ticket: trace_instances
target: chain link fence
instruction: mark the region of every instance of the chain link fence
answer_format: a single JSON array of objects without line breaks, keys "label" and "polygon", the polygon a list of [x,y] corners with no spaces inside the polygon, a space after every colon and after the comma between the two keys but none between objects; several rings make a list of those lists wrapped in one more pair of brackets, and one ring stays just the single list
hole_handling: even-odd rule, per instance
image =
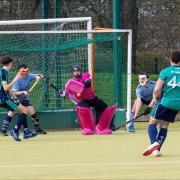
[{"label": "chain link fence", "polygon": [[[137,14],[133,14],[137,16],[136,57],[134,60],[136,62],[132,64],[135,65],[134,72],[138,73],[142,71],[146,71],[154,74],[158,74],[160,70],[168,65],[168,57],[171,50],[178,49],[180,48],[180,33],[179,29],[180,25],[180,0],[136,0]],[[99,0],[93,1],[95,0],[78,0],[74,1],[68,0],[61,0],[60,9],[60,17],[70,17],[91,16],[93,20],[93,27],[112,27],[112,1],[106,0],[101,1]],[[0,20],[25,19],[38,19],[42,18],[42,1],[38,0],[2,0],[0,3]],[[52,19],[55,15],[55,0],[48,0],[48,17]],[[127,9],[122,7],[122,16]],[[124,1],[128,2],[128,0],[122,0],[122,4]],[[123,17],[125,22],[127,17]],[[125,28],[130,28],[128,27],[122,27]]]}]

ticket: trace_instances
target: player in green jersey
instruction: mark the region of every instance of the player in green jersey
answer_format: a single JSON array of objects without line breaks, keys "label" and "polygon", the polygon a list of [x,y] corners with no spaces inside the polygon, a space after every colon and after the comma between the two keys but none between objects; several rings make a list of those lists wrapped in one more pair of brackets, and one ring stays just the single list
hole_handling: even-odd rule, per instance
[{"label": "player in green jersey", "polygon": [[10,98],[9,93],[12,97],[16,98],[16,97],[12,91],[11,89],[12,87],[20,78],[21,77],[19,71],[16,75],[13,80],[9,83],[8,82],[8,73],[11,69],[12,68],[13,60],[11,57],[5,56],[7,57],[2,57],[1,60],[2,68],[0,68],[0,102],[0,107],[7,109],[5,110],[14,111],[19,111],[24,113],[27,114],[27,111],[25,107],[20,104],[18,105]]},{"label": "player in green jersey", "polygon": [[[149,156],[152,152],[154,156],[159,156],[161,155],[160,150],[161,147],[167,135],[167,134],[169,123],[173,123],[176,115],[180,109],[180,51],[176,51],[170,54],[170,66],[166,68],[161,71],[153,93],[153,98],[157,101],[155,106],[153,109],[149,122],[148,131],[151,144],[143,153],[144,156]],[[161,120],[162,120],[161,124],[161,128],[160,129],[158,134],[157,127],[156,127],[160,119]]]}]

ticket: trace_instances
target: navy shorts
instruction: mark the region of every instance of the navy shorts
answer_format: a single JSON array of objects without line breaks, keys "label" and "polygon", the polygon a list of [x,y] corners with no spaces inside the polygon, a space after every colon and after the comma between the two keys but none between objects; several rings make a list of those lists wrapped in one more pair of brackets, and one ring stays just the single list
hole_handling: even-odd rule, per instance
[{"label": "navy shorts", "polygon": [[152,113],[151,114],[153,118],[160,120],[162,120],[173,123],[178,112],[178,110],[170,109],[166,107],[161,104],[157,103],[153,109]]},{"label": "navy shorts", "polygon": [[141,98],[142,103],[146,105],[149,105],[151,101],[147,101]]},{"label": "navy shorts", "polygon": [[21,101],[20,101],[23,106],[25,107],[32,106],[32,105],[29,100],[23,100]]},{"label": "navy shorts", "polygon": [[9,98],[8,98],[4,100],[1,100],[1,102],[0,107],[4,108],[9,111],[16,111],[18,108],[18,106],[14,101]]}]

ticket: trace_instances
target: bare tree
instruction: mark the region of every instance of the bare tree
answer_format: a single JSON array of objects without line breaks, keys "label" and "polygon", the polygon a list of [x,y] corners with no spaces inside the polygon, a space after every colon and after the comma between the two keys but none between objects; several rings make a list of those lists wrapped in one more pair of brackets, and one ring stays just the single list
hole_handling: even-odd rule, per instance
[{"label": "bare tree", "polygon": [[132,62],[133,72],[137,71],[136,70],[136,43],[137,35],[137,31],[138,17],[137,19],[138,12],[137,7],[136,0],[122,0],[122,28],[128,29],[132,29],[133,33],[133,39],[132,43],[133,41],[132,58]]},{"label": "bare tree", "polygon": [[137,59],[141,65],[141,69],[147,69],[146,66],[142,67],[143,62],[150,67],[154,67],[153,63],[156,58],[159,63],[158,63],[161,69],[168,64],[166,58],[171,50],[180,48],[180,33],[179,29],[180,25],[180,0],[148,0],[146,1],[142,0],[138,0],[138,22],[137,53]]}]

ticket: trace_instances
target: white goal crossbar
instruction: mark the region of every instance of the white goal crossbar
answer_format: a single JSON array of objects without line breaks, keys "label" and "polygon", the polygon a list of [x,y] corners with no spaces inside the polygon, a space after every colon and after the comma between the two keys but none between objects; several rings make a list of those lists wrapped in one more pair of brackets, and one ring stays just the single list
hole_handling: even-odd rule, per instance
[{"label": "white goal crossbar", "polygon": [[[11,31],[13,30],[9,31],[4,30],[0,31],[1,36],[3,34],[63,34],[82,33],[87,33],[87,36],[90,37],[92,33],[108,33],[112,32],[128,33],[128,40],[127,63],[127,109],[126,118],[128,122],[129,118],[129,115],[131,111],[131,89],[132,63],[132,30],[126,29],[122,29],[102,30],[92,30],[92,21],[91,17],[84,17],[82,18],[66,18],[48,19],[28,20],[18,20],[4,21],[0,21],[0,27],[4,25],[15,25],[38,24],[43,24],[47,23],[48,24],[55,23],[60,22],[58,23],[79,22],[86,21],[87,23],[87,29],[85,30],[58,30],[54,31],[46,30],[38,31],[40,30],[28,31],[15,31],[17,30]],[[91,45],[89,43],[88,47],[89,51],[91,49]],[[91,57],[87,59],[90,61]]]},{"label": "white goal crossbar", "polygon": [[77,22],[81,22],[86,21],[92,24],[91,21],[92,23],[92,18],[90,17],[77,17],[75,18],[64,18],[48,19],[37,19],[21,20],[14,20],[4,21],[0,21],[0,25],[21,25],[25,24],[23,25],[32,24],[43,24],[47,23],[48,24],[60,22],[59,23]]}]

